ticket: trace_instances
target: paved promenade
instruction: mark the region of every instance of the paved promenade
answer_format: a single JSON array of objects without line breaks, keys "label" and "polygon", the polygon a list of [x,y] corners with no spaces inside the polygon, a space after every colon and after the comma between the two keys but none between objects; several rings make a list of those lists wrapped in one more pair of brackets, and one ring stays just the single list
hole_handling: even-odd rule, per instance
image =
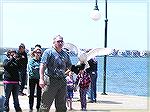
[{"label": "paved promenade", "polygon": [[[97,103],[87,103],[87,112],[120,112],[150,112],[150,98],[147,97],[133,96],[126,95],[113,93],[107,93],[107,95],[101,95],[101,93],[99,93],[97,94],[98,100],[97,98]],[[79,97],[79,93],[77,92],[74,93],[73,106],[74,110],[69,112],[81,112],[80,109],[80,102],[78,101]],[[28,97],[26,96],[19,96],[20,103],[21,107],[23,110],[23,112],[28,112]],[[11,96],[10,101],[10,107],[11,111],[9,112],[15,112],[13,106],[13,100]],[[50,112],[55,112],[55,110],[54,103],[51,108]],[[0,95],[3,94],[3,89],[1,85],[0,90]],[[35,112],[36,112],[36,110],[32,111]],[[34,108],[35,110],[35,105]],[[26,89],[25,91],[27,91]]]}]

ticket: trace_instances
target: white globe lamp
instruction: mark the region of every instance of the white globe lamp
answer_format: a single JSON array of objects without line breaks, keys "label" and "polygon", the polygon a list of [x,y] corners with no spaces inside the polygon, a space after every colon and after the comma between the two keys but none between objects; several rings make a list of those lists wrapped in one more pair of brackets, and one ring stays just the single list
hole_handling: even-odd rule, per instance
[{"label": "white globe lamp", "polygon": [[95,6],[93,11],[91,12],[90,17],[95,21],[99,20],[101,17],[101,12],[100,14],[99,10],[97,2],[98,4],[98,0],[95,0]]},{"label": "white globe lamp", "polygon": [[99,10],[93,10],[90,15],[90,18],[94,20],[94,21],[98,21],[101,17],[101,12],[100,14]]}]

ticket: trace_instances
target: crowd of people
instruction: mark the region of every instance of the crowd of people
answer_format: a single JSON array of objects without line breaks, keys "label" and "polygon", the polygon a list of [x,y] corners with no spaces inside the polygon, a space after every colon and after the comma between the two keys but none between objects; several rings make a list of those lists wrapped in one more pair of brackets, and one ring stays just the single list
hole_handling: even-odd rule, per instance
[{"label": "crowd of people", "polygon": [[[96,92],[97,70],[97,61],[94,59],[90,59],[88,62],[90,67],[85,69],[85,64],[81,63],[78,65],[72,65],[70,57],[68,53],[63,49],[64,41],[62,36],[58,35],[53,38],[53,46],[43,51],[41,45],[37,44],[31,53],[29,59],[25,50],[25,46],[22,42],[19,46],[18,51],[12,50],[13,49],[8,50],[7,55],[8,58],[4,60],[3,64],[4,66],[4,77],[3,81],[4,85],[4,90],[5,94],[4,95],[5,99],[4,106],[4,112],[10,112],[9,105],[9,99],[12,92],[14,103],[14,107],[17,112],[22,112],[19,102],[19,95],[23,96],[27,94],[23,92],[28,82],[29,94],[29,112],[33,111],[34,102],[34,98],[35,92],[37,97],[36,106],[37,112],[49,112],[50,108],[54,100],[56,112],[66,112],[68,107],[69,110],[73,110],[72,100],[75,92],[77,91],[77,87],[79,87],[80,100],[81,104],[81,110],[85,111],[87,108],[87,100],[86,96],[88,93],[89,102],[96,103]],[[73,77],[74,73],[77,76],[75,80]]]}]

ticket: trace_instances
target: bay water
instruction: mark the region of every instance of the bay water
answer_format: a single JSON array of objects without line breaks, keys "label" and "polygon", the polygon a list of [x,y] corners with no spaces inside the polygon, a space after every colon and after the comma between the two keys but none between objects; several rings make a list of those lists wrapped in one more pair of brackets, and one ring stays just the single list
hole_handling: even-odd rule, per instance
[{"label": "bay water", "polygon": [[[98,62],[98,69],[97,88],[97,92],[103,92],[104,88],[105,88],[106,93],[110,92],[113,93],[119,93],[127,95],[145,96],[149,96],[149,93],[148,93],[150,81],[149,82],[150,66],[150,58],[134,57],[107,57],[106,72],[106,86],[104,86],[103,72],[104,70],[103,65],[104,67],[104,57],[99,56],[95,58]],[[78,60],[78,58],[74,56],[71,56],[72,65],[73,64],[77,64]],[[7,57],[5,57],[1,55],[1,63],[5,58]]]},{"label": "bay water", "polygon": [[[106,86],[104,86],[103,72],[104,70],[103,65],[104,67],[104,58],[102,57],[96,57],[96,59],[98,62],[98,69],[97,88],[97,92],[103,92],[104,89],[104,87],[107,95],[107,92],[115,93],[119,93],[127,95],[144,96],[148,96],[148,90],[149,80],[148,76],[149,72],[148,73],[149,63],[149,58],[143,58],[137,57],[139,58],[123,57],[107,57],[106,72]],[[71,57],[71,60],[73,64],[76,64],[78,62],[78,58],[76,57]]]}]

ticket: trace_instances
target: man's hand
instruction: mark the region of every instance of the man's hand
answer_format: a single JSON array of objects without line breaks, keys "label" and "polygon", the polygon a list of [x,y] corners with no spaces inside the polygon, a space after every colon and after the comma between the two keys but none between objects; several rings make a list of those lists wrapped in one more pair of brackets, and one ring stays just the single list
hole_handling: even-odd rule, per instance
[{"label": "man's hand", "polygon": [[44,89],[45,83],[43,79],[40,79],[39,81],[39,85],[42,89],[43,87]]}]

